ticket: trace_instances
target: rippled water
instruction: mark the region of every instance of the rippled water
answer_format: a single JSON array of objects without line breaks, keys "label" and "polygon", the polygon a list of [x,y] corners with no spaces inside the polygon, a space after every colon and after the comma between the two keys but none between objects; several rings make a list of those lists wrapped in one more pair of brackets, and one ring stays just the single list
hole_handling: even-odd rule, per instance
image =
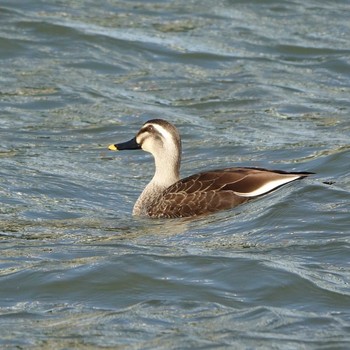
[{"label": "rippled water", "polygon": [[[350,240],[349,236],[350,162],[350,29],[348,1],[122,1],[8,1],[0,3],[0,117],[0,347],[6,349],[54,348],[211,349],[297,349],[347,349],[350,345]],[[196,220],[154,220],[134,218],[131,214],[133,203],[153,172],[152,158],[143,152],[113,153],[105,150],[109,143],[129,140],[145,120],[160,116],[175,123],[183,136],[183,176],[205,169],[241,165],[316,172],[312,178],[291,184],[267,196],[232,210]]]}]

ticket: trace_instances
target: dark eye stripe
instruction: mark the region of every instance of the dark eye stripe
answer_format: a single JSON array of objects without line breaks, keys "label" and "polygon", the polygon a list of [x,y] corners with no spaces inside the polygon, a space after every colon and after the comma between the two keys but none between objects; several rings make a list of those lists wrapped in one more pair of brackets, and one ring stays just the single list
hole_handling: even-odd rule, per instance
[{"label": "dark eye stripe", "polygon": [[147,125],[140,129],[140,130],[137,136],[137,138],[141,138],[139,142],[141,144],[143,143],[146,138],[150,136],[155,140],[163,141],[162,140],[162,136],[158,131],[153,125]]},{"label": "dark eye stripe", "polygon": [[142,128],[141,129],[139,133],[139,134],[147,132],[153,134],[153,133],[157,133],[158,134],[157,130],[152,126],[154,125],[148,125]]},{"label": "dark eye stripe", "polygon": [[147,126],[146,126],[140,129],[139,133],[150,132],[154,131],[153,130],[153,127],[149,125]]}]

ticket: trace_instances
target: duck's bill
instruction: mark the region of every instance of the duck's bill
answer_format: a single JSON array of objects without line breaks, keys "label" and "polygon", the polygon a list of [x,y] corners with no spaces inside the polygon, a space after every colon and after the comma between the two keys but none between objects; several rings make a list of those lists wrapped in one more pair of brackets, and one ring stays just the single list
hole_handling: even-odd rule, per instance
[{"label": "duck's bill", "polygon": [[113,144],[109,145],[108,149],[114,151],[129,150],[140,149],[141,147],[136,141],[136,137],[134,137],[134,138],[126,142],[117,144]]}]

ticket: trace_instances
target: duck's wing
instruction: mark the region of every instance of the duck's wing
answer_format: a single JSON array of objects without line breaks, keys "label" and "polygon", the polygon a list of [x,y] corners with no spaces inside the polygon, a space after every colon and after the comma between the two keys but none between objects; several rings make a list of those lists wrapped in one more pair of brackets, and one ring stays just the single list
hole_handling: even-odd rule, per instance
[{"label": "duck's wing", "polygon": [[186,217],[206,214],[225,209],[229,209],[247,201],[252,198],[268,193],[281,186],[295,180],[303,178],[311,174],[306,172],[300,173],[293,173],[281,171],[274,171],[258,168],[226,168],[228,169],[215,170],[196,174],[178,181],[163,192],[148,210],[148,214],[153,217]]},{"label": "duck's wing", "polygon": [[231,176],[233,181],[228,181],[220,190],[232,190],[236,195],[249,198],[260,196],[272,191],[290,182],[307,177],[314,173],[308,172],[289,172],[278,170],[269,170],[261,168],[230,168],[222,170],[226,174],[227,172],[229,179]]}]

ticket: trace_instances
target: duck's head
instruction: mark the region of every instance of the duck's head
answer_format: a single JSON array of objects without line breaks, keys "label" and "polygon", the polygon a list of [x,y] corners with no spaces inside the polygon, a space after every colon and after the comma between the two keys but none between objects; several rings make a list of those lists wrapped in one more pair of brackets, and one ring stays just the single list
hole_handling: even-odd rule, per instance
[{"label": "duck's head", "polygon": [[127,150],[142,149],[145,151],[149,152],[155,156],[161,153],[166,153],[169,155],[181,153],[181,143],[180,136],[175,126],[165,120],[159,119],[154,119],[146,122],[141,128],[135,137],[126,142],[110,145],[108,150]]},{"label": "duck's head", "polygon": [[165,120],[159,119],[154,119],[146,122],[141,128],[135,137],[128,141],[123,143],[113,144],[109,146],[109,150],[130,150],[141,149],[151,153],[155,160],[157,173],[158,172],[163,174],[168,171],[173,172],[174,176],[177,177],[179,172],[181,157],[181,141],[180,136],[175,126]]}]

